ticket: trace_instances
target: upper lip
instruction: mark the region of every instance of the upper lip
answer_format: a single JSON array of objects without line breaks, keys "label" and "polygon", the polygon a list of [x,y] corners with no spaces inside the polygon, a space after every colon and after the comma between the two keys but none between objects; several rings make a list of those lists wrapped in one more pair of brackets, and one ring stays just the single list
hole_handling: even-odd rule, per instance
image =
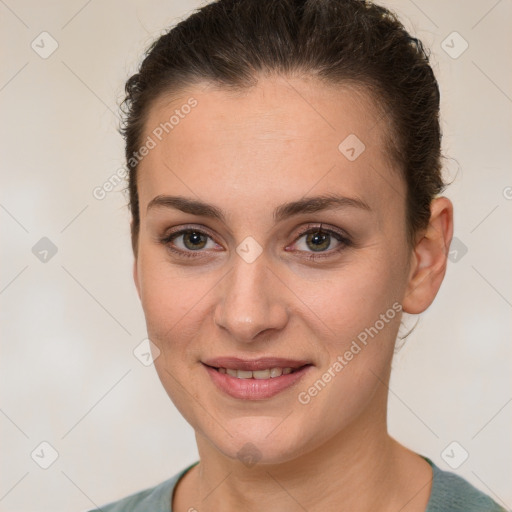
[{"label": "upper lip", "polygon": [[254,371],[275,368],[288,368],[296,369],[312,363],[306,360],[296,360],[284,358],[271,357],[267,357],[249,360],[236,357],[219,357],[201,361],[206,365],[217,368],[223,368],[237,370]]}]

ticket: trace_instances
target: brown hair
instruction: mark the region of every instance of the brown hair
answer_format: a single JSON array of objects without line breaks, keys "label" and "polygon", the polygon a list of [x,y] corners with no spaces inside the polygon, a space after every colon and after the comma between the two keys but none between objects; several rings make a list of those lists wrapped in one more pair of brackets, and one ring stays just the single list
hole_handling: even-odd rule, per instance
[{"label": "brown hair", "polygon": [[137,184],[137,160],[132,157],[141,146],[145,122],[151,107],[161,95],[205,82],[235,89],[247,88],[257,84],[258,77],[265,73],[312,76],[332,84],[354,83],[370,91],[387,114],[381,118],[391,126],[387,131],[389,157],[398,165],[407,185],[407,223],[409,240],[429,223],[431,200],[444,188],[441,172],[441,132],[439,122],[439,88],[422,43],[409,35],[395,14],[384,8],[363,0],[219,0],[202,7],[151,44],[137,73],[128,79],[125,86],[126,96],[120,107],[124,115],[120,131],[125,139],[125,151],[128,168],[129,205],[132,217],[132,244],[136,255],[140,220]]}]

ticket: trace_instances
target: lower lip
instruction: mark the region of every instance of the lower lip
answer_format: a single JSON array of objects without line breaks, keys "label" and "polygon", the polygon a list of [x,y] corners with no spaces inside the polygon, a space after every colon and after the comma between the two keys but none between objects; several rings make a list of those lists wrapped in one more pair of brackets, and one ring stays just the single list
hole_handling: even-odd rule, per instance
[{"label": "lower lip", "polygon": [[304,366],[301,369],[291,373],[277,377],[265,379],[241,379],[224,374],[209,366],[203,365],[209,374],[215,385],[222,391],[234,398],[249,400],[261,400],[270,398],[289,388],[298,382],[310,370],[311,365]]}]

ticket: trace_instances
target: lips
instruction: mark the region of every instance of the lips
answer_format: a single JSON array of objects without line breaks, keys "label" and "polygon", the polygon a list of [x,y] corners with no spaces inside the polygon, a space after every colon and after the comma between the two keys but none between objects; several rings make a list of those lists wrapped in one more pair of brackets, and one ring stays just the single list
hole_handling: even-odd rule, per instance
[{"label": "lips", "polygon": [[250,360],[233,357],[221,357],[223,358],[208,359],[202,363],[212,381],[219,390],[233,398],[248,400],[263,400],[271,398],[297,384],[311,369],[313,365],[309,361],[280,358],[263,358]]},{"label": "lips", "polygon": [[284,368],[276,367],[263,370],[256,370],[252,371],[244,370],[237,370],[221,367],[216,370],[222,374],[227,374],[233,377],[241,379],[262,379],[275,378],[292,373],[297,370],[287,367]]},{"label": "lips", "polygon": [[203,364],[217,369],[222,368],[233,370],[250,371],[251,372],[277,368],[285,369],[290,367],[293,371],[310,364],[312,362],[305,360],[296,360],[285,358],[281,358],[269,357],[250,360],[233,357],[220,357],[203,361]]}]

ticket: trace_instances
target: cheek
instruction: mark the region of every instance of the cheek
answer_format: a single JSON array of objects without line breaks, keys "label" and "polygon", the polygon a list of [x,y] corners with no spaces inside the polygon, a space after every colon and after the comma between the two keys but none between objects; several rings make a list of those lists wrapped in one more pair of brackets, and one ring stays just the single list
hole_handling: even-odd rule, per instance
[{"label": "cheek", "polygon": [[194,425],[199,421],[196,415],[202,413],[194,405],[194,398],[199,399],[196,371],[190,371],[196,369],[199,353],[194,342],[198,337],[205,313],[202,297],[206,300],[208,291],[213,285],[209,279],[195,279],[183,275],[159,255],[153,255],[153,258],[147,256],[141,269],[141,274],[143,285],[141,300],[146,320],[148,337],[158,348],[160,352],[154,363],[159,379],[171,400],[186,419]]},{"label": "cheek", "polygon": [[317,314],[315,331],[328,327],[328,334],[322,340],[328,352],[328,360],[323,360],[322,374],[317,386],[314,382],[307,383],[318,389],[306,394],[303,399],[316,403],[311,409],[324,414],[338,414],[340,410],[346,412],[360,410],[371,398],[378,387],[379,379],[385,380],[385,375],[389,368],[400,323],[402,298],[406,283],[406,268],[403,261],[404,257],[401,251],[384,251],[384,244],[376,244],[372,249],[326,279],[323,287],[318,282],[314,293],[304,280],[298,294]]},{"label": "cheek", "polygon": [[178,274],[158,251],[142,250],[139,263],[139,280],[141,284],[141,301],[145,316],[150,339],[158,345],[163,350],[167,350],[168,340],[174,339],[178,341],[182,336],[184,326],[188,325],[189,317],[199,296],[201,283],[194,281],[195,286],[191,286],[190,280]]},{"label": "cheek", "polygon": [[393,287],[393,272],[386,276],[369,268],[364,278],[354,273],[329,283],[329,291],[321,298],[309,297],[316,301],[315,310],[320,313],[313,330],[325,332],[325,326],[329,326],[329,335],[320,339],[326,354],[322,359],[321,366],[312,378],[302,384],[296,395],[297,401],[309,425],[325,424],[322,436],[328,437],[349,424],[366,410],[375,415],[380,413],[371,404],[385,404],[385,400],[374,399],[379,393],[383,396],[386,390],[380,381],[386,381],[394,351],[394,344],[400,323],[401,309],[398,293]]},{"label": "cheek", "polygon": [[317,325],[317,333],[324,333],[327,339],[337,348],[366,328],[371,326],[396,302],[400,303],[406,282],[406,269],[396,255],[385,254],[376,247],[363,256],[357,256],[350,263],[323,275],[317,272],[314,279],[306,273],[290,284],[298,298],[297,304],[305,304],[314,314],[308,315]]}]

